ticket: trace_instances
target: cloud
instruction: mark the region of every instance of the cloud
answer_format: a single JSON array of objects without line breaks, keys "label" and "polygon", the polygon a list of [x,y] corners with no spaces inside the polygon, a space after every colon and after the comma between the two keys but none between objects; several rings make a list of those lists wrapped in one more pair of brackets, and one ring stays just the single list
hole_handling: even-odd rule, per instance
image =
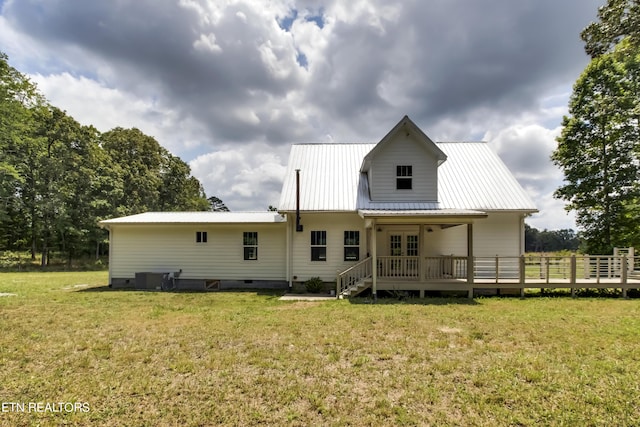
[{"label": "cloud", "polygon": [[[564,112],[571,85],[588,61],[579,39],[579,31],[595,18],[601,0],[484,0],[444,0],[391,3],[382,0],[352,1],[275,0],[267,3],[258,0],[196,1],[121,0],[101,3],[81,0],[5,0],[0,17],[0,37],[13,65],[33,76],[49,99],[85,123],[90,121],[98,127],[135,126],[157,138],[164,146],[197,166],[200,176],[207,177],[206,159],[243,168],[233,172],[234,182],[221,177],[229,203],[256,208],[273,202],[254,194],[250,179],[263,181],[254,174],[264,173],[267,188],[276,161],[266,170],[259,169],[262,163],[250,159],[255,146],[283,152],[294,142],[376,142],[406,113],[436,140],[480,139],[486,134],[507,141],[509,132],[524,132],[525,126],[536,125],[554,133]],[[540,139],[540,130],[512,140],[515,146],[536,157],[549,150],[548,139]],[[536,192],[545,179],[518,162],[518,156],[507,145],[500,153],[519,169],[524,184]],[[219,180],[203,180],[207,193],[217,195]],[[540,149],[515,143],[527,138]]]},{"label": "cloud", "polygon": [[286,168],[285,163],[288,153],[285,147],[277,148],[271,147],[263,143],[256,143],[239,147],[235,146],[228,146],[217,151],[199,156],[189,163],[193,173],[208,190],[209,197],[214,195],[223,200],[228,208],[233,211],[258,210],[266,210],[269,205],[277,206]]},{"label": "cloud", "polygon": [[553,193],[563,182],[563,173],[550,161],[550,156],[557,146],[556,139],[560,132],[560,127],[553,129],[547,129],[539,125],[514,125],[504,129],[494,135],[490,133],[486,134],[485,138],[490,144],[535,202],[540,212],[533,215],[526,221],[531,225],[537,228],[559,229],[566,228],[575,228],[574,222],[575,216],[564,211],[564,202],[554,198]]}]

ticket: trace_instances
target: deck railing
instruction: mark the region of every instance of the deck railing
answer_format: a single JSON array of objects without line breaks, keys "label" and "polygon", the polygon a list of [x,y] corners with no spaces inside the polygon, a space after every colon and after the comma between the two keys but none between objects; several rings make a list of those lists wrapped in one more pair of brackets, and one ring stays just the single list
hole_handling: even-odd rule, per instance
[{"label": "deck railing", "polygon": [[424,257],[424,277],[427,280],[442,279],[462,279],[467,278],[467,269],[468,257],[442,256],[444,257]]},{"label": "deck railing", "polygon": [[420,279],[420,267],[419,263],[420,257],[416,256],[381,256],[377,258],[377,273],[378,277],[404,279]]},{"label": "deck railing", "polygon": [[[502,282],[524,283],[528,281],[539,283],[548,283],[562,281],[569,283],[578,283],[586,281],[598,283],[602,280],[626,280],[635,270],[640,278],[640,257],[578,255],[566,256],[527,255],[518,257],[473,257],[473,280],[485,283],[493,281]],[[467,280],[469,276],[467,271],[468,257],[452,256],[428,257],[406,256],[382,256],[377,258],[376,269],[377,277],[387,279],[424,280],[441,280],[446,279]],[[349,273],[342,279],[363,277],[361,271],[364,267],[362,262],[352,267],[355,271],[347,270],[341,274]],[[365,271],[370,276],[370,270]]]}]

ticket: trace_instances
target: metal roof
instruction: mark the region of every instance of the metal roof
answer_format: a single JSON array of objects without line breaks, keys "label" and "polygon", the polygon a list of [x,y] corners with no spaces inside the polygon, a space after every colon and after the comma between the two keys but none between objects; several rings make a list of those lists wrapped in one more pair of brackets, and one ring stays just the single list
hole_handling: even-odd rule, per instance
[{"label": "metal roof", "polygon": [[449,159],[438,168],[438,199],[442,208],[490,210],[509,210],[535,212],[537,208],[529,196],[499,157],[486,142],[441,142],[437,144],[447,155]]},{"label": "metal roof", "polygon": [[361,168],[361,172],[367,172],[371,166],[372,160],[378,152],[382,150],[384,146],[391,143],[396,135],[401,132],[409,132],[417,134],[424,148],[432,153],[438,161],[438,165],[442,164],[447,159],[446,155],[409,117],[405,115],[391,131],[378,143],[375,146],[364,158]]},{"label": "metal roof", "polygon": [[300,210],[305,211],[323,211],[327,212],[369,210],[472,210],[487,211],[500,210],[530,212],[538,211],[533,202],[502,161],[486,142],[436,142],[437,147],[447,156],[447,161],[438,167],[438,203],[428,202],[377,202],[370,200],[367,175],[359,171],[365,157],[377,144],[297,144],[292,146],[279,206],[279,211],[296,211],[296,185],[295,170],[300,168]]},{"label": "metal roof", "polygon": [[276,212],[149,212],[139,214],[106,220],[98,222],[100,225],[107,226],[118,224],[221,224],[242,223],[265,224],[286,222],[284,218]]},{"label": "metal roof", "polygon": [[356,202],[358,198],[358,187],[361,174],[360,167],[366,154],[374,148],[376,144],[294,144],[291,149],[279,205],[280,211],[296,211],[296,180],[295,173],[296,169],[300,169],[300,201],[301,209],[307,211],[357,211]]}]

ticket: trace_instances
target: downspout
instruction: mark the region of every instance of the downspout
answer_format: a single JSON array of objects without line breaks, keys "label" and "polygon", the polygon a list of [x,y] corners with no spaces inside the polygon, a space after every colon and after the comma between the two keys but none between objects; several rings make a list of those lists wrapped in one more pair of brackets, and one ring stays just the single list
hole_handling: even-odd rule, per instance
[{"label": "downspout", "polygon": [[291,215],[287,215],[286,230],[286,277],[288,282],[289,292],[292,288],[292,234],[291,228],[292,230],[292,224],[289,220]]},{"label": "downspout", "polygon": [[303,231],[303,227],[300,222],[301,222],[300,213],[300,169],[296,169],[296,232],[301,232]]},{"label": "downspout", "polygon": [[112,229],[109,225],[106,228],[108,232],[108,240],[109,244],[108,249],[109,247],[108,262],[109,266],[108,267],[108,286],[110,289],[113,285],[112,278],[113,280],[112,273],[112,269],[113,265],[112,258],[114,244],[113,246],[113,240],[114,234]]}]

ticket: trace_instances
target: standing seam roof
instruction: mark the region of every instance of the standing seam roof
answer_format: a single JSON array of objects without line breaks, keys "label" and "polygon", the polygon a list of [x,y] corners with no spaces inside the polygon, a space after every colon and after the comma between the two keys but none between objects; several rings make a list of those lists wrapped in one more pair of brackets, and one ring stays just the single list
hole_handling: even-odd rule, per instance
[{"label": "standing seam roof", "polygon": [[360,209],[410,210],[417,209],[500,210],[536,211],[535,205],[500,158],[483,142],[437,142],[437,146],[446,154],[448,160],[438,167],[438,204],[426,202],[376,202],[369,199],[367,175],[359,172],[364,158],[377,144],[296,144],[292,146],[279,205],[280,211],[294,211],[296,207],[296,187],[295,170],[300,168],[300,210],[305,211],[356,211]]}]

